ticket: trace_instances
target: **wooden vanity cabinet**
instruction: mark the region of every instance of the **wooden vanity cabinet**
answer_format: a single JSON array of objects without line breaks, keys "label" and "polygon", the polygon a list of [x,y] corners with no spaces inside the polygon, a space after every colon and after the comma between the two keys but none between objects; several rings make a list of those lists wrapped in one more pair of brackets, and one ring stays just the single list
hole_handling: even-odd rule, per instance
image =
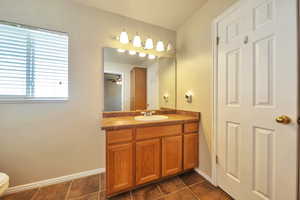
[{"label": "wooden vanity cabinet", "polygon": [[107,179],[107,189],[109,194],[127,189],[133,186],[133,166],[132,168],[133,160],[133,144],[131,143],[127,143],[123,144],[119,144],[109,145],[108,148],[107,152],[108,160],[107,167],[108,165],[107,172],[108,176]]},{"label": "wooden vanity cabinet", "polygon": [[167,125],[139,127],[129,129],[125,129],[106,131],[107,147],[106,145],[107,153],[107,172],[106,177],[107,183],[106,190],[106,196],[112,196],[118,193],[132,189],[136,187],[159,179],[165,177],[178,174],[186,170],[194,168],[198,166],[198,123],[177,123],[179,124]]},{"label": "wooden vanity cabinet", "polygon": [[190,169],[198,167],[198,141],[199,143],[198,137],[198,133],[195,133],[191,134],[187,134],[183,136],[184,144],[184,148],[183,152],[184,156],[184,160],[183,164],[184,170]]},{"label": "wooden vanity cabinet", "polygon": [[160,139],[150,139],[152,140],[148,140],[137,142],[136,143],[136,162],[135,160],[136,166],[136,184],[138,185],[146,183],[160,178],[161,174],[161,143]]},{"label": "wooden vanity cabinet", "polygon": [[178,173],[183,170],[182,169],[182,136],[180,135],[178,136],[174,136],[166,137],[162,138],[162,175],[165,176],[173,175]]}]

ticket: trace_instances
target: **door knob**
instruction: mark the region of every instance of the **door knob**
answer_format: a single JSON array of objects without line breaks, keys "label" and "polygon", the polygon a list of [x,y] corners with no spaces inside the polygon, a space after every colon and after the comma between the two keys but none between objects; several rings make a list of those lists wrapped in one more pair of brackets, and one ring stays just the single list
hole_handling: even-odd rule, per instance
[{"label": "door knob", "polygon": [[277,123],[288,124],[292,121],[291,120],[288,116],[283,115],[278,117],[277,116],[276,121]]}]

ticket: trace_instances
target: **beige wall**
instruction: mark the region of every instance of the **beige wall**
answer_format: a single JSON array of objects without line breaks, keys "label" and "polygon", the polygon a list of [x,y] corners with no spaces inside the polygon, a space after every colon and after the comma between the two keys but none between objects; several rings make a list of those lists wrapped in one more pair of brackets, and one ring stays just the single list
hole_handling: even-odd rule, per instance
[{"label": "beige wall", "polygon": [[159,72],[158,74],[159,68],[160,67],[158,63],[159,62],[156,62],[152,64],[148,64],[147,69],[147,83],[146,87],[147,95],[147,109],[152,110],[158,109],[159,107],[159,102],[158,104],[159,96],[159,92],[160,84],[158,76],[159,76]]},{"label": "beige wall", "polygon": [[[206,4],[190,17],[177,31],[177,75],[178,73],[177,82],[177,96],[178,108],[180,109],[196,111],[200,111],[202,115],[201,120],[200,149],[200,170],[210,176],[211,174],[211,156],[210,151],[211,147],[212,113],[212,72],[213,68],[212,61],[211,26],[213,19],[223,12],[226,8],[232,4],[235,0],[209,0]],[[193,94],[193,102],[189,104],[184,101],[184,95],[187,91],[191,91]]]},{"label": "beige wall", "polygon": [[62,103],[37,103],[15,104],[0,104],[0,170],[10,175],[12,186],[19,185],[93,169],[105,167],[104,136],[100,129],[99,116],[103,106],[103,86],[101,80],[103,72],[102,48],[109,46],[113,47],[117,44],[110,39],[123,28],[132,33],[138,32],[142,35],[150,35],[154,38],[160,38],[165,41],[175,41],[175,32],[122,17],[72,3],[68,0],[0,0],[0,19],[50,29],[67,32],[70,36],[70,101]]},{"label": "beige wall", "polygon": [[[175,109],[176,107],[176,59],[170,58],[160,58],[159,61],[159,107],[162,108],[166,108]],[[169,96],[168,101],[164,101],[163,97],[166,93]]]}]

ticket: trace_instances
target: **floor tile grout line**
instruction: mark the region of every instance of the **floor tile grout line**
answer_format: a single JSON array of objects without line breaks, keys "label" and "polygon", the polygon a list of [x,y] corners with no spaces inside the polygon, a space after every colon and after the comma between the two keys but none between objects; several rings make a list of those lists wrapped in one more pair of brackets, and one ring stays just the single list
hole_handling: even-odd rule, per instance
[{"label": "floor tile grout line", "polygon": [[130,199],[133,200],[133,195],[131,190],[130,193]]},{"label": "floor tile grout line", "polygon": [[188,187],[184,187],[180,189],[173,192],[171,192],[165,195],[164,197],[172,195],[182,191],[186,189],[190,189]]},{"label": "floor tile grout line", "polygon": [[74,180],[72,180],[70,184],[67,192],[65,198],[65,200],[68,200],[71,189],[72,185]]},{"label": "floor tile grout line", "polygon": [[41,188],[39,187],[38,187],[36,192],[34,194],[30,199],[30,200],[34,200],[38,194]]},{"label": "floor tile grout line", "polygon": [[163,194],[164,194],[164,193],[160,187],[158,183],[154,184],[156,185],[159,191]]},{"label": "floor tile grout line", "polygon": [[178,189],[174,191],[170,192],[164,195],[166,196],[170,194],[173,194],[177,192],[185,189],[189,187],[188,186],[184,186],[184,187]]},{"label": "floor tile grout line", "polygon": [[156,198],[157,200],[162,198],[166,196],[166,195],[161,189],[158,183],[155,184],[158,189],[162,195],[160,197]]},{"label": "floor tile grout line", "polygon": [[202,184],[206,182],[210,183],[208,181],[204,180],[205,181],[194,183],[186,186],[190,187],[195,185]]},{"label": "floor tile grout line", "polygon": [[206,182],[206,180],[200,181],[202,182],[197,182],[189,185],[187,184],[182,180],[182,181],[184,184],[185,185],[188,187],[189,187],[202,183]]},{"label": "floor tile grout line", "polygon": [[[161,190],[161,192],[166,195],[172,194],[187,188],[188,187],[181,179],[182,184],[183,182],[183,187],[182,188],[178,188],[177,190],[167,193],[166,194]],[[158,183],[159,188],[161,189],[161,188]]]},{"label": "floor tile grout line", "polygon": [[196,199],[201,200],[200,197],[198,197],[190,187],[188,187],[188,191],[189,189],[193,195]]},{"label": "floor tile grout line", "polygon": [[156,183],[156,184],[160,190],[163,195],[157,199],[161,199],[162,198],[170,195],[181,191],[188,188],[188,187],[179,176],[175,176],[177,177],[173,177],[174,179],[178,178],[183,185],[183,187],[176,190],[168,193],[164,193],[161,188],[160,183],[162,182]]},{"label": "floor tile grout line", "polygon": [[98,179],[99,185],[99,192],[101,192],[102,188],[102,182],[101,178],[102,180],[101,175],[103,173],[100,173],[99,176],[99,181]]},{"label": "floor tile grout line", "polygon": [[65,200],[75,200],[84,198],[90,195],[96,194],[97,193],[97,199],[98,197],[99,192],[98,192],[99,191],[95,192],[84,194],[80,196],[76,197],[69,199],[71,198],[67,199]]},{"label": "floor tile grout line", "polygon": [[196,199],[200,200],[200,198],[192,191],[190,187],[195,185],[200,184],[206,181],[207,180],[204,180],[200,182],[200,181],[196,183],[189,185],[187,184],[179,177],[186,186],[187,187],[190,192],[191,190],[191,192]]}]

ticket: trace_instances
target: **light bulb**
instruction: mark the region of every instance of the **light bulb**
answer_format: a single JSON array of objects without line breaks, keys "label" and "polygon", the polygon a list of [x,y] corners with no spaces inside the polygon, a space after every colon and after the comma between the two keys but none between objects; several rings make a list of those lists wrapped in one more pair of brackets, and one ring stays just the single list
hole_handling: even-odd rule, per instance
[{"label": "light bulb", "polygon": [[136,51],[130,50],[129,53],[131,55],[135,55],[136,53]]},{"label": "light bulb", "polygon": [[150,55],[149,53],[148,58],[152,60],[156,58],[156,56],[151,54]]},{"label": "light bulb", "polygon": [[127,50],[121,49],[117,49],[118,52],[123,53]]},{"label": "light bulb", "polygon": [[133,41],[133,46],[138,48],[142,46],[141,38],[138,34],[134,36]]},{"label": "light bulb", "polygon": [[139,55],[141,57],[145,57],[146,55],[146,53],[144,53],[140,52]]},{"label": "light bulb", "polygon": [[122,81],[120,80],[119,79],[116,83],[119,85],[122,85]]},{"label": "light bulb", "polygon": [[145,45],[145,49],[153,49],[153,40],[150,38],[149,37],[146,41]]},{"label": "light bulb", "polygon": [[121,43],[124,44],[130,43],[129,42],[129,40],[127,32],[123,31],[122,33],[121,31],[120,37],[121,38],[119,38]]},{"label": "light bulb", "polygon": [[159,52],[161,52],[165,50],[165,49],[164,45],[162,41],[158,41],[157,43],[156,50]]},{"label": "light bulb", "polygon": [[172,51],[173,47],[171,43],[168,43],[167,48],[168,53],[169,52]]}]

